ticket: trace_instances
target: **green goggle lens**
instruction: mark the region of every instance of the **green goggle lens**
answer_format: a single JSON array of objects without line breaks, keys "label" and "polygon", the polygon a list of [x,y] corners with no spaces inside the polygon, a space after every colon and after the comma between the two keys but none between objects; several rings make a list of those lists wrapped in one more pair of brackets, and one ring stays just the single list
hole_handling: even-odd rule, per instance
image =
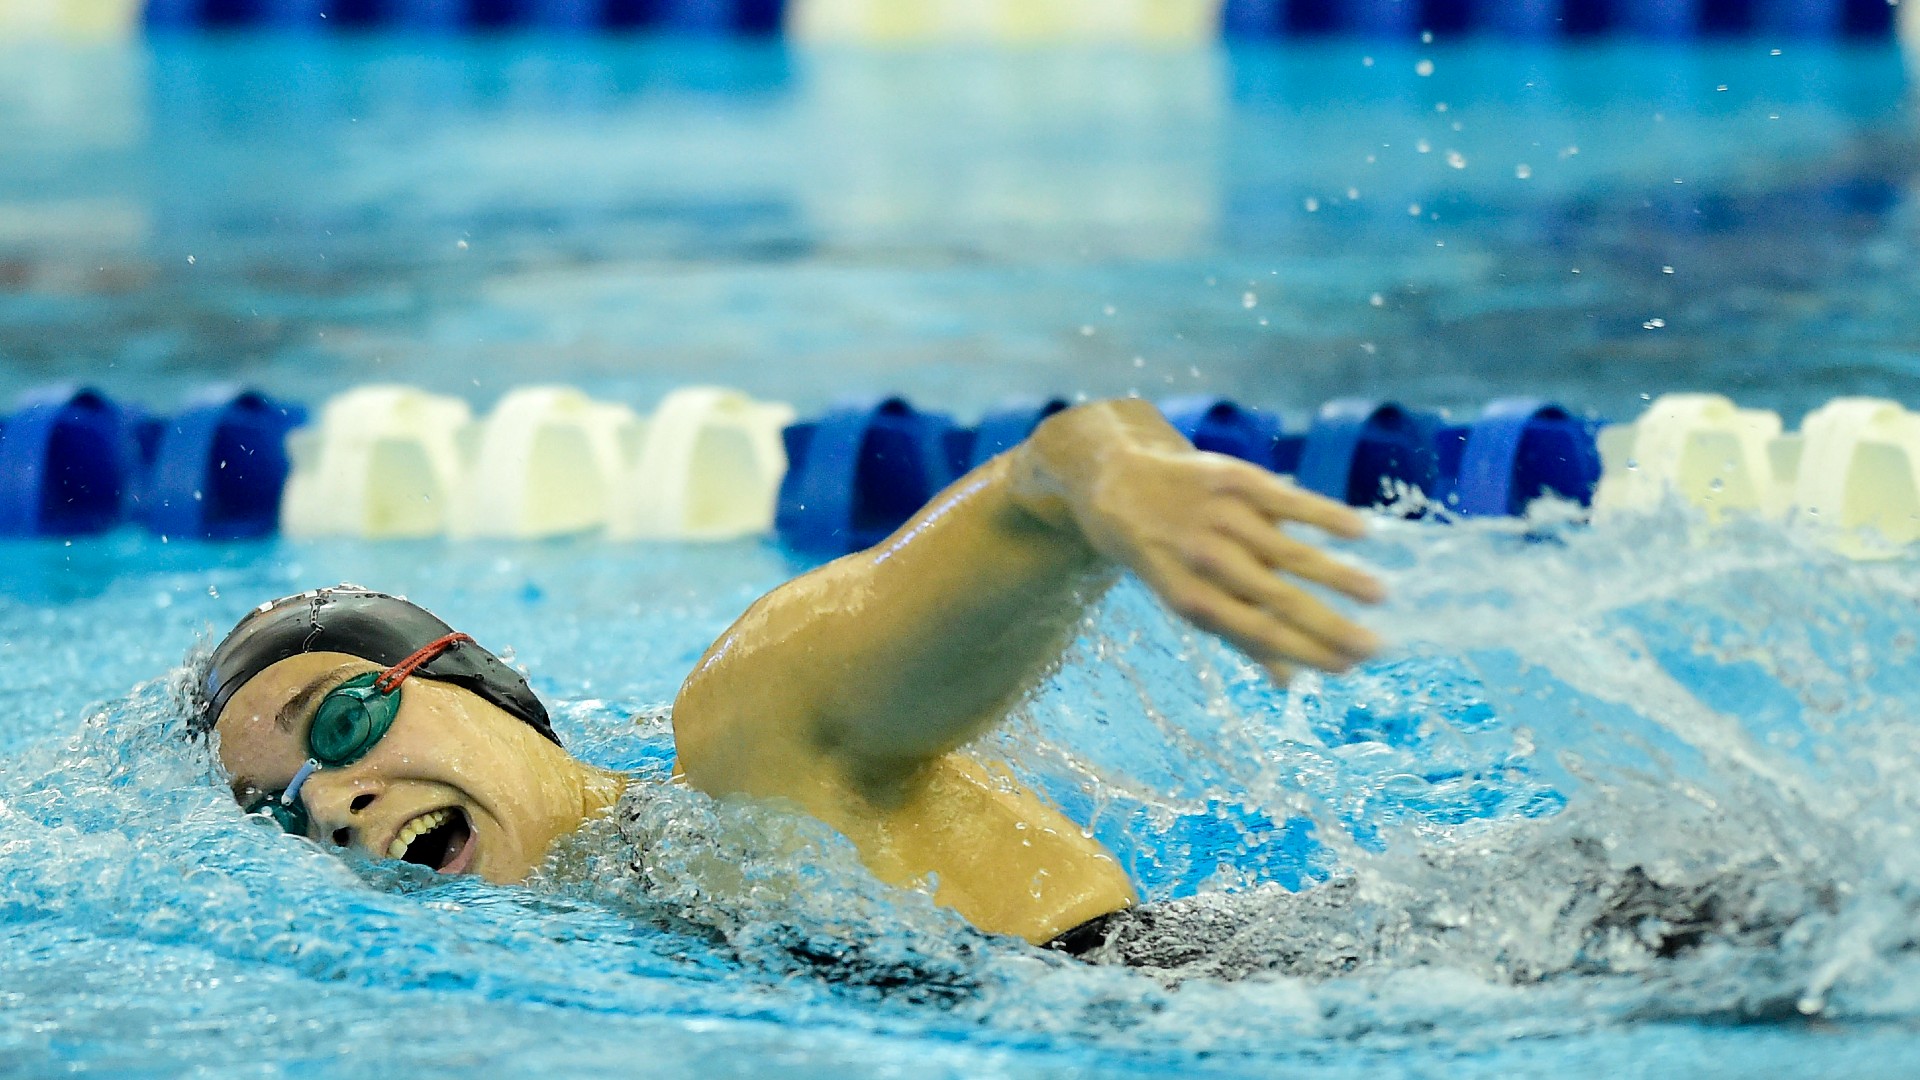
[{"label": "green goggle lens", "polygon": [[[385,693],[376,685],[383,673],[372,670],[344,681],[325,696],[315,712],[308,734],[308,751],[313,762],[325,767],[344,767],[367,755],[391,727],[402,703],[399,687]],[[289,834],[308,836],[311,826],[309,814],[298,796],[286,802],[281,792],[258,799],[246,807],[247,813],[267,813]]]},{"label": "green goggle lens", "polygon": [[322,766],[340,767],[353,763],[366,755],[390,729],[401,703],[398,686],[390,693],[382,692],[376,685],[382,673],[368,672],[345,681],[326,695],[316,711],[308,735],[309,752]]},{"label": "green goggle lens", "polygon": [[297,800],[289,804],[283,804],[277,795],[263,797],[245,808],[248,814],[264,813],[273,818],[286,833],[303,836],[310,832],[310,820],[303,803]]}]

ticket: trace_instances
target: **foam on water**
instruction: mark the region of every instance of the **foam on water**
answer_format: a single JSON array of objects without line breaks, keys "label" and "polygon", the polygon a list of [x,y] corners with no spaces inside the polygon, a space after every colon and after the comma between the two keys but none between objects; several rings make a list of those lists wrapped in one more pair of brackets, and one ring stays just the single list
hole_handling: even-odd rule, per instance
[{"label": "foam on water", "polygon": [[[240,814],[204,749],[180,741],[179,673],[152,658],[185,652],[184,623],[214,624],[286,582],[288,549],[123,573],[91,598],[4,600],[7,724],[36,731],[0,763],[0,1069],[58,1061],[91,1068],[399,1067],[506,1074],[542,1065],[582,1071],[649,1064],[659,1075],[893,1073],[952,1075],[1296,1069],[1337,1075],[1382,1066],[1496,1072],[1575,1053],[1590,1061],[1683,1057],[1707,1071],[1817,1047],[1829,1068],[1887,1064],[1920,1013],[1920,863],[1912,843],[1920,797],[1910,698],[1920,686],[1920,582],[1912,559],[1846,563],[1797,532],[1747,523],[1702,539],[1673,512],[1588,530],[1544,519],[1513,526],[1386,522],[1356,554],[1388,575],[1395,599],[1372,619],[1397,642],[1394,654],[1345,678],[1304,677],[1283,695],[1222,646],[1180,629],[1131,584],[1109,596],[1062,668],[980,752],[1057,798],[1117,851],[1152,898],[1213,912],[1199,949],[1167,929],[1158,969],[1090,966],[973,932],[922,894],[879,886],[831,831],[772,807],[730,804],[661,783],[567,842],[529,888],[449,881],[397,864],[343,861]],[[446,549],[436,567],[411,568],[413,592],[483,638],[514,638],[582,756],[660,780],[671,757],[670,730],[659,708],[687,655],[781,570],[776,560],[665,553],[611,570],[564,548]],[[107,646],[133,642],[155,677],[69,721],[32,713],[72,700],[71,640],[97,628]],[[369,548],[292,548],[306,575],[381,569]],[[641,595],[672,577],[683,592],[626,610],[604,602],[609,588]],[[1729,1046],[1725,1024],[1759,1024]],[[160,588],[179,604],[133,603]]]}]

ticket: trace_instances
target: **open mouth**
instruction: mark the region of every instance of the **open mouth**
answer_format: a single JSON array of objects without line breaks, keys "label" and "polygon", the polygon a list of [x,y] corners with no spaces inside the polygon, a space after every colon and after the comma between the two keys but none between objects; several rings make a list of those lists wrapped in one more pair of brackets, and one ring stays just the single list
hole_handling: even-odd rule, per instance
[{"label": "open mouth", "polygon": [[428,867],[440,873],[455,874],[463,872],[472,860],[474,844],[473,830],[463,811],[455,806],[419,815],[404,825],[388,847],[387,853],[389,857]]}]

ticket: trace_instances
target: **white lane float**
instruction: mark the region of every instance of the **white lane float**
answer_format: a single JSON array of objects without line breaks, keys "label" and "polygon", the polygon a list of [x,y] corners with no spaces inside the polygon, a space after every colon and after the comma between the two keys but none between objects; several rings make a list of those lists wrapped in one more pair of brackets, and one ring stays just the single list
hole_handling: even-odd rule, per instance
[{"label": "white lane float", "polygon": [[915,0],[791,0],[785,20],[790,36],[807,43],[964,43],[1031,44],[1037,42],[1092,42],[1202,45],[1219,39],[1221,22],[1220,0]]},{"label": "white lane float", "polygon": [[646,421],[635,458],[614,492],[608,522],[609,538],[718,541],[771,532],[780,485],[788,466],[781,433],[796,417],[791,405],[757,401],[738,391],[715,387],[687,387],[667,395]]},{"label": "white lane float", "polygon": [[1837,398],[1806,416],[1796,443],[1798,466],[1792,481],[1795,510],[1832,527],[1835,547],[1856,558],[1897,554],[1892,548],[1920,540],[1920,416],[1893,401],[1860,397]]},{"label": "white lane float", "polygon": [[1920,415],[1891,400],[1859,397],[1836,398],[1805,416],[1800,432],[1783,432],[1780,418],[1770,411],[1741,409],[1723,396],[1707,394],[1673,394],[1656,399],[1637,421],[1608,427],[1599,437],[1605,472],[1595,498],[1596,517],[1651,508],[1673,494],[1704,510],[1710,522],[1736,512],[1800,520],[1821,528],[1834,549],[1855,558],[1890,557],[1920,538]]},{"label": "white lane float", "polygon": [[290,537],[342,535],[372,538],[413,538],[435,536],[447,530],[449,513],[465,472],[459,442],[462,431],[471,423],[471,411],[464,401],[402,386],[375,385],[356,388],[329,400],[316,424],[292,432],[287,439],[291,470],[282,499],[280,529]]},{"label": "white lane float", "polygon": [[1771,515],[1782,509],[1782,486],[1777,477],[1774,445],[1783,432],[1780,417],[1771,411],[1742,409],[1720,394],[1668,394],[1656,399],[1635,422],[1605,428],[1598,439],[1605,470],[1594,500],[1596,516],[1628,511],[1644,511],[1662,503],[1671,492],[1704,509],[1712,521],[1733,510]]},{"label": "white lane float", "polygon": [[571,386],[536,386],[516,389],[501,399],[482,422],[469,428],[463,439],[465,475],[447,530],[452,536],[532,539],[595,531],[605,526],[613,493],[623,478],[641,427],[638,416],[627,406],[596,401]]}]

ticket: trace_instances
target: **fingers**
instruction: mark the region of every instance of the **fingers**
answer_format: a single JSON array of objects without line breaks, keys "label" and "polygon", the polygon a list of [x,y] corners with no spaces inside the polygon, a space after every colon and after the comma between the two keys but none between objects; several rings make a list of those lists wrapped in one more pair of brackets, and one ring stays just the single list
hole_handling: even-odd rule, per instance
[{"label": "fingers", "polygon": [[1266,608],[1249,602],[1191,574],[1165,593],[1176,612],[1201,629],[1220,636],[1255,661],[1272,670],[1277,666],[1284,672],[1295,662],[1334,672],[1346,671],[1358,659],[1337,649],[1296,625],[1291,625]]},{"label": "fingers", "polygon": [[1226,493],[1238,496],[1270,522],[1285,520],[1307,524],[1344,539],[1359,539],[1366,533],[1365,520],[1359,513],[1341,503],[1301,488],[1256,466],[1233,461],[1225,474],[1224,487]]},{"label": "fingers", "polygon": [[1364,603],[1378,603],[1386,598],[1385,587],[1373,576],[1311,545],[1288,536],[1250,509],[1239,505],[1223,510],[1219,525],[1224,534],[1247,546],[1257,560],[1266,567],[1331,589]]},{"label": "fingers", "polygon": [[1323,669],[1341,670],[1376,653],[1380,643],[1375,635],[1340,615],[1304,589],[1274,574],[1245,548],[1222,536],[1216,542],[1196,546],[1189,569],[1212,585],[1267,613],[1272,619],[1309,638],[1319,651],[1311,655],[1297,652],[1291,655]]},{"label": "fingers", "polygon": [[1216,634],[1266,668],[1280,683],[1290,679],[1297,664],[1340,673],[1374,654],[1382,644],[1374,634],[1338,613],[1305,585],[1310,583],[1368,604],[1385,598],[1385,587],[1370,574],[1280,530],[1277,523],[1297,521],[1338,537],[1359,538],[1365,534],[1365,519],[1348,506],[1303,490],[1257,466],[1208,453],[1176,459],[1164,475],[1172,482],[1163,493],[1165,506],[1143,543],[1122,559],[1148,581],[1174,612],[1201,629]]}]

